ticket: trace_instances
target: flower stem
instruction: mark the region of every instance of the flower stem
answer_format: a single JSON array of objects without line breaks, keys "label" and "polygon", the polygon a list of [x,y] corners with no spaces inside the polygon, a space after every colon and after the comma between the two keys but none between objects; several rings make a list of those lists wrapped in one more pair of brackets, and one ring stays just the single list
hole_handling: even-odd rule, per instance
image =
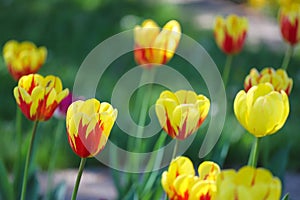
[{"label": "flower stem", "polygon": [[223,71],[222,77],[224,85],[225,89],[229,78],[231,66],[233,57],[233,55],[227,55],[226,61],[225,64]]},{"label": "flower stem", "polygon": [[76,200],[78,190],[81,178],[83,171],[87,158],[81,158],[81,160],[78,172],[76,181],[73,191],[72,196],[72,200]]},{"label": "flower stem", "polygon": [[255,137],[255,140],[253,144],[249,158],[248,163],[249,166],[256,167],[257,165],[258,158],[259,154],[259,146],[261,139],[257,137]]},{"label": "flower stem", "polygon": [[[151,96],[152,88],[152,84],[150,84],[147,89],[147,91],[140,91],[139,89],[137,96],[137,103],[142,103],[140,110],[138,122],[138,126],[136,135],[137,139],[136,144],[136,151],[141,151],[144,129],[144,128],[146,121],[148,110],[149,103]],[[149,70],[144,70],[142,75],[140,83],[143,83],[147,81],[148,83],[152,83],[155,76],[155,68],[153,68]],[[136,163],[138,168],[140,167],[139,164],[139,161],[137,161],[138,163]]]},{"label": "flower stem", "polygon": [[17,149],[16,162],[14,166],[14,176],[15,174],[14,182],[14,186],[16,191],[19,185],[18,177],[19,177],[21,173],[20,172],[20,168],[22,161],[22,130],[21,132],[22,115],[21,111],[17,105],[16,114],[16,133]]},{"label": "flower stem", "polygon": [[285,70],[287,70],[290,60],[293,54],[293,46],[289,45],[285,53],[285,54],[281,68]]},{"label": "flower stem", "polygon": [[175,145],[173,150],[172,159],[173,160],[176,156],[178,149],[179,143],[178,139],[175,139]]},{"label": "flower stem", "polygon": [[52,147],[51,152],[50,162],[48,168],[48,177],[47,186],[46,195],[45,199],[47,200],[50,198],[51,190],[53,182],[53,173],[56,162],[57,156],[57,150],[60,142],[60,138],[62,131],[64,127],[64,120],[58,120],[58,124],[56,128],[56,130],[54,134],[54,142]]},{"label": "flower stem", "polygon": [[34,123],[31,139],[27,153],[25,166],[24,173],[22,188],[21,196],[21,200],[25,200],[26,192],[27,182],[28,174],[30,159],[32,151],[34,141],[36,133],[38,122],[39,121],[35,121]]}]

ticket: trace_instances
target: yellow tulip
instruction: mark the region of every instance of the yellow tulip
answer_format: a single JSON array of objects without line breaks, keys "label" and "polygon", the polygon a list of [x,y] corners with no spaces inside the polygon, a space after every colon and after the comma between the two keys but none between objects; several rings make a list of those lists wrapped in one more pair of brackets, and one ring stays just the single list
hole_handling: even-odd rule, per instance
[{"label": "yellow tulip", "polygon": [[66,124],[69,144],[75,153],[82,158],[90,157],[94,156],[100,152],[104,147],[107,141],[117,116],[117,110],[112,107],[109,103],[104,102],[100,103],[97,99],[90,99],[85,101],[79,100],[72,103],[69,107],[67,111],[66,120]]},{"label": "yellow tulip", "polygon": [[273,86],[269,83],[262,83],[252,87],[246,92],[242,89],[236,96],[234,102],[234,111],[235,115],[242,126],[248,131],[252,134],[257,137],[261,137],[272,134],[279,130],[284,125],[289,113],[289,100],[287,94],[283,91],[278,92],[274,90]]},{"label": "yellow tulip", "polygon": [[283,89],[285,91],[287,95],[289,95],[292,89],[293,83],[293,79],[289,78],[286,71],[282,69],[277,69],[276,71],[272,68],[265,68],[260,72],[257,71],[257,69],[253,68],[245,79],[244,84],[245,91],[248,91],[252,86],[257,85],[260,83],[264,83],[268,82],[272,84],[275,90],[279,92]]},{"label": "yellow tulip", "polygon": [[37,48],[36,45],[31,42],[27,41],[26,41],[19,43],[17,41],[11,40],[6,43],[3,48],[3,57],[6,64],[10,73],[15,80],[19,80],[22,76],[36,73],[45,62],[47,55],[47,50],[45,47],[41,47]]},{"label": "yellow tulip", "polygon": [[179,41],[181,37],[181,31],[180,24],[175,20],[171,20],[165,25],[161,31],[157,24],[152,20],[148,19],[143,22],[141,26],[137,25],[134,29],[134,38],[135,44],[134,53],[135,59],[138,64],[142,65],[147,68],[150,68],[155,65],[159,65],[167,63],[173,56],[177,48]]},{"label": "yellow tulip", "polygon": [[21,77],[18,82],[18,86],[14,88],[14,96],[18,105],[25,116],[29,119],[34,121],[38,120],[39,121],[44,121],[50,119],[58,105],[68,94],[70,90],[66,89],[62,90],[62,85],[61,80],[57,77],[51,75],[44,77],[38,74],[32,74],[26,75]]},{"label": "yellow tulip", "polygon": [[249,166],[245,166],[237,172],[233,170],[223,170],[220,174],[217,179],[217,196],[216,200],[255,200],[279,200],[281,193],[281,182],[277,177],[273,177],[271,173],[267,170],[262,168],[254,168]]},{"label": "yellow tulip", "polygon": [[240,52],[244,44],[245,40],[248,30],[248,21],[245,17],[241,17],[234,15],[230,15],[225,19],[220,16],[217,17],[215,21],[214,32],[215,39],[218,46],[224,53],[229,54],[236,54]]},{"label": "yellow tulip", "polygon": [[197,130],[206,118],[209,111],[210,101],[203,95],[198,95],[192,91],[181,90],[174,93],[170,91],[164,91],[161,93],[159,98],[156,102],[156,113],[160,123],[166,133],[172,137],[178,139],[183,140],[189,136]]}]

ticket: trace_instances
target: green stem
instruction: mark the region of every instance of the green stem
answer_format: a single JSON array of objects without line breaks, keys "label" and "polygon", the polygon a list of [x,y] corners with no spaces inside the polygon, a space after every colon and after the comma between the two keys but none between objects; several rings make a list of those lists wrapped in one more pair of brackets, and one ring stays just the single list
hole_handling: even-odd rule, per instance
[{"label": "green stem", "polygon": [[223,71],[222,77],[224,85],[225,89],[229,78],[231,66],[233,57],[233,55],[227,55],[226,61],[225,64]]},{"label": "green stem", "polygon": [[173,150],[172,159],[173,160],[176,156],[178,149],[179,143],[178,139],[175,139],[175,145]]},{"label": "green stem", "polygon": [[19,183],[18,178],[20,175],[21,174],[20,169],[22,161],[22,130],[21,126],[22,120],[22,113],[18,106],[17,105],[16,114],[16,133],[17,149],[16,162],[14,166],[14,176],[15,174],[14,181],[14,186],[16,190],[17,191],[18,191]]},{"label": "green stem", "polygon": [[81,158],[81,160],[78,172],[76,181],[72,195],[72,200],[76,200],[78,190],[81,178],[84,168],[87,158]]},{"label": "green stem", "polygon": [[285,53],[285,54],[281,68],[285,70],[287,70],[290,60],[293,54],[293,46],[289,45]]},{"label": "green stem", "polygon": [[249,166],[256,167],[257,165],[258,158],[259,154],[259,146],[261,139],[257,137],[255,137],[255,140],[253,144],[249,158],[248,163]]},{"label": "green stem", "polygon": [[51,151],[50,158],[50,162],[48,168],[48,177],[46,195],[45,199],[47,200],[50,198],[51,190],[53,182],[53,174],[56,162],[58,149],[60,142],[60,137],[64,127],[64,120],[58,120],[58,124],[56,128],[56,130],[54,134],[54,142]]},{"label": "green stem", "polygon": [[[138,123],[137,136],[137,138],[141,138],[143,134],[143,131],[146,120],[149,103],[151,95],[152,88],[152,84],[150,84],[147,90],[142,96],[142,105],[140,111]],[[142,83],[143,79],[148,78],[150,83],[153,81],[155,72],[155,71],[154,67],[150,72],[148,71],[150,70],[144,70],[146,76],[145,78],[143,73],[141,81]],[[141,100],[141,98],[137,98],[137,100]],[[140,101],[136,102],[139,103],[140,103]],[[150,73],[149,75],[148,72]],[[140,95],[140,92],[139,93]]]},{"label": "green stem", "polygon": [[27,182],[28,174],[30,159],[32,151],[34,141],[35,137],[38,124],[39,121],[35,121],[34,124],[32,134],[31,140],[29,146],[27,153],[25,166],[24,173],[23,181],[22,185],[21,200],[25,200],[26,192]]}]

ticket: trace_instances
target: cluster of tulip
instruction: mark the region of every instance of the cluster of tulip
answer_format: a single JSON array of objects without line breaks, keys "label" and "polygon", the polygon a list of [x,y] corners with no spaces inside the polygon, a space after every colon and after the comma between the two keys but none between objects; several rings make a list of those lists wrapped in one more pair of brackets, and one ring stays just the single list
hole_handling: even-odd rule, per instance
[{"label": "cluster of tulip", "polygon": [[[242,167],[237,173],[233,170],[220,170],[219,166],[215,163],[206,161],[200,164],[197,177],[195,174],[192,162],[187,157],[176,157],[171,163],[168,170],[163,173],[161,181],[163,188],[170,199],[263,199],[279,199],[281,195],[281,183],[278,178],[274,178],[270,172],[266,169],[256,167],[258,149],[254,149],[249,159],[249,166]],[[291,91],[293,82],[284,69],[279,69],[275,71],[273,68],[267,68],[259,72],[254,68],[246,78],[244,82],[245,90],[240,91],[236,96],[234,103],[234,111],[237,118],[242,126],[257,138],[272,134],[282,128],[289,114],[289,103],[288,96]],[[170,91],[163,91],[156,103],[156,114],[163,129],[170,137],[180,140],[184,140],[198,129],[208,114],[210,105],[209,99],[202,95],[198,95],[191,91],[185,91],[181,90],[174,93]],[[231,15],[226,19],[217,16],[215,28],[215,36],[217,45],[228,55],[237,54],[243,47],[247,32],[248,26],[247,19],[243,17],[241,18],[235,15]],[[142,37],[145,32],[150,31],[149,27],[154,23],[148,20],[144,22],[145,26],[143,28],[139,27],[136,30]],[[138,63],[145,64],[148,68],[153,66],[149,59],[147,64],[144,58],[139,52],[135,52],[135,57]],[[160,59],[161,62],[153,61],[156,65],[165,63],[165,59]],[[136,40],[136,47],[143,46],[138,43],[142,39]]]},{"label": "cluster of tulip", "polygon": [[[62,82],[58,77],[51,75],[45,77],[36,73],[45,62],[47,51],[45,47],[38,48],[31,42],[27,42],[8,41],[3,48],[3,56],[9,71],[14,79],[18,81],[18,85],[14,89],[13,93],[16,100],[17,104],[24,115],[30,120],[35,122],[30,145],[28,149],[26,161],[21,196],[21,200],[25,199],[28,171],[32,148],[35,136],[37,125],[39,121],[48,121],[56,112],[58,116],[66,116],[66,121],[67,133],[70,145],[74,152],[83,159],[94,156],[104,148],[117,115],[117,110],[112,107],[109,103],[104,102],[100,103],[97,99],[89,99],[85,101],[74,98],[67,88],[63,90]],[[72,195],[75,200],[78,187],[78,184],[76,189]]]},{"label": "cluster of tulip", "polygon": [[194,164],[186,157],[181,156],[172,161],[167,171],[162,174],[161,182],[164,189],[170,200],[185,200],[189,199],[196,200],[203,200],[201,199],[209,200],[234,199],[238,200],[242,199],[257,200],[261,200],[265,199],[272,200],[279,199],[281,194],[281,183],[279,179],[273,176],[268,170],[261,168],[255,168],[248,166],[243,167],[237,172],[231,169],[224,170],[220,170],[220,168],[215,162],[205,161],[200,164],[198,168],[198,176],[195,176]]},{"label": "cluster of tulip", "polygon": [[[249,75],[245,78],[244,87],[236,96],[234,102],[234,113],[241,125],[256,138],[252,152],[249,159],[249,166],[242,167],[237,173],[233,170],[223,170],[215,163],[206,161],[199,165],[197,177],[193,165],[187,157],[176,157],[176,145],[174,149],[173,158],[168,170],[163,173],[161,181],[163,188],[170,199],[207,199],[263,199],[278,200],[281,195],[281,182],[267,170],[262,168],[256,168],[258,142],[260,138],[275,133],[282,128],[289,114],[289,97],[293,83],[285,71],[292,53],[288,53],[281,69],[265,68],[260,72],[256,69],[252,69]],[[32,146],[38,122],[49,120],[57,108],[62,106],[66,114],[66,125],[69,144],[75,153],[82,158],[72,198],[75,200],[86,158],[95,156],[104,148],[117,116],[117,111],[111,104],[104,102],[100,103],[97,99],[77,100],[73,102],[68,89],[63,89],[61,80],[57,77],[51,75],[44,77],[36,73],[46,60],[47,51],[45,47],[37,48],[32,42],[24,42],[8,41],[3,49],[4,59],[11,75],[18,83],[13,92],[18,106],[24,115],[30,120],[35,121],[31,143],[29,147],[26,160],[21,199],[25,198],[28,170]],[[167,90],[162,92],[156,102],[156,112],[160,125],[171,138],[182,141],[197,131],[209,113],[210,100],[203,95],[199,95],[192,91],[181,90],[173,92]],[[181,37],[181,26],[175,19],[170,21],[161,29],[153,20],[147,20],[140,26],[136,26],[134,30],[134,56],[137,63],[143,66],[146,70],[167,63],[174,55]],[[248,28],[247,18],[230,15],[225,19],[217,17],[214,30],[216,42],[222,51],[230,57],[240,52],[244,44]],[[279,14],[280,27],[283,37],[290,45],[292,49],[300,40],[299,26],[300,10],[299,4],[294,3],[283,6]],[[231,63],[229,58],[223,73],[223,78],[226,85],[230,70]],[[67,101],[67,106],[60,105],[63,101]]]}]

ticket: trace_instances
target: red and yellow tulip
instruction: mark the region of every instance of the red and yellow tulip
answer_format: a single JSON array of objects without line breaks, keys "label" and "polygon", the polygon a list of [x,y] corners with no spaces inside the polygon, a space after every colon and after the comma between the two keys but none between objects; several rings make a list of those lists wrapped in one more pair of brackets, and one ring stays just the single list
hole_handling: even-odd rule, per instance
[{"label": "red and yellow tulip", "polygon": [[161,31],[159,27],[153,20],[148,19],[143,22],[141,26],[137,25],[134,29],[134,39],[135,43],[134,52],[134,56],[137,63],[147,68],[151,68],[151,67],[167,63],[173,56],[177,48],[179,41],[181,37],[181,28],[179,23],[175,20],[170,21],[164,26]]},{"label": "red and yellow tulip", "polygon": [[300,40],[300,4],[299,2],[295,3],[293,2],[291,3],[284,3],[279,12],[279,21],[280,29],[282,36],[286,42],[293,46],[297,44]]},{"label": "red and yellow tulip", "polygon": [[210,105],[210,100],[203,95],[198,95],[192,91],[181,90],[174,93],[170,91],[164,91],[161,93],[159,98],[156,102],[156,113],[160,123],[166,133],[173,138],[183,140],[185,139],[197,130],[206,118],[209,111]]},{"label": "red and yellow tulip", "polygon": [[[187,178],[184,176],[187,175],[187,177],[194,177],[195,175],[195,170],[192,162],[189,158],[182,156],[176,158],[170,163],[168,171],[163,172],[161,180],[161,184],[164,190],[170,199],[171,200],[175,199],[174,200],[178,198],[178,196],[184,196],[182,191],[187,189],[187,187],[183,187],[179,185],[183,180],[187,184],[189,184],[191,180],[185,180],[182,177],[179,181],[178,180],[175,187],[175,183],[174,185],[176,179],[180,176]],[[178,192],[179,189],[182,192]]]},{"label": "red and yellow tulip", "polygon": [[222,199],[231,200],[279,200],[281,193],[281,183],[279,179],[275,177],[273,177],[271,173],[267,170],[262,168],[254,168],[249,166],[245,166],[237,172],[234,170],[223,170],[220,174],[217,179],[217,200],[224,200]]},{"label": "red and yellow tulip", "polygon": [[264,83],[268,82],[272,84],[274,88],[274,90],[280,92],[281,90],[285,91],[287,95],[289,95],[292,89],[293,84],[293,80],[289,77],[288,76],[286,71],[282,69],[277,69],[276,71],[272,68],[265,68],[260,72],[257,71],[257,69],[253,68],[245,79],[244,84],[245,91],[247,92],[252,86],[257,85],[260,83]]},{"label": "red and yellow tulip", "polygon": [[36,45],[31,42],[27,41],[26,41],[19,43],[16,41],[12,40],[7,42],[4,46],[3,51],[3,57],[6,64],[10,73],[15,80],[19,80],[22,76],[36,73],[45,62],[47,55],[47,49],[44,47],[36,47]]},{"label": "red and yellow tulip", "polygon": [[66,124],[69,144],[75,153],[82,158],[91,157],[96,155],[103,149],[106,144],[112,128],[116,119],[117,115],[117,110],[112,107],[109,103],[103,102],[101,103],[97,100],[93,98],[85,101],[79,100],[72,103],[69,107],[67,111],[66,120]]},{"label": "red and yellow tulip", "polygon": [[62,90],[62,85],[61,80],[57,77],[51,75],[44,77],[38,74],[31,74],[23,76],[19,79],[18,86],[14,88],[14,96],[18,105],[25,116],[29,119],[33,121],[45,121],[51,118],[55,110],[60,102],[68,95],[69,91],[70,90],[66,89]]},{"label": "red and yellow tulip", "polygon": [[222,16],[218,16],[215,21],[214,32],[215,39],[218,46],[224,53],[229,54],[236,54],[240,52],[244,44],[245,40],[248,30],[248,20],[244,17],[239,17],[235,15],[229,15],[226,19],[221,17]]},{"label": "red and yellow tulip", "polygon": [[199,165],[198,170],[199,176],[195,176],[194,168],[192,162],[186,157],[178,157],[172,161],[170,165],[168,170],[163,173],[161,181],[163,188],[170,200],[186,200],[190,199],[195,200],[203,200],[201,199],[210,200],[214,200],[216,193],[216,184],[215,182],[219,173],[220,173],[220,169],[218,165],[212,162],[206,161]]},{"label": "red and yellow tulip", "polygon": [[241,90],[236,96],[234,102],[234,112],[240,124],[248,131],[256,137],[262,137],[268,135],[273,134],[283,127],[288,116],[289,112],[289,100],[287,94],[283,91],[275,91],[273,86],[269,83],[261,83],[257,85],[252,87],[247,91]]}]

